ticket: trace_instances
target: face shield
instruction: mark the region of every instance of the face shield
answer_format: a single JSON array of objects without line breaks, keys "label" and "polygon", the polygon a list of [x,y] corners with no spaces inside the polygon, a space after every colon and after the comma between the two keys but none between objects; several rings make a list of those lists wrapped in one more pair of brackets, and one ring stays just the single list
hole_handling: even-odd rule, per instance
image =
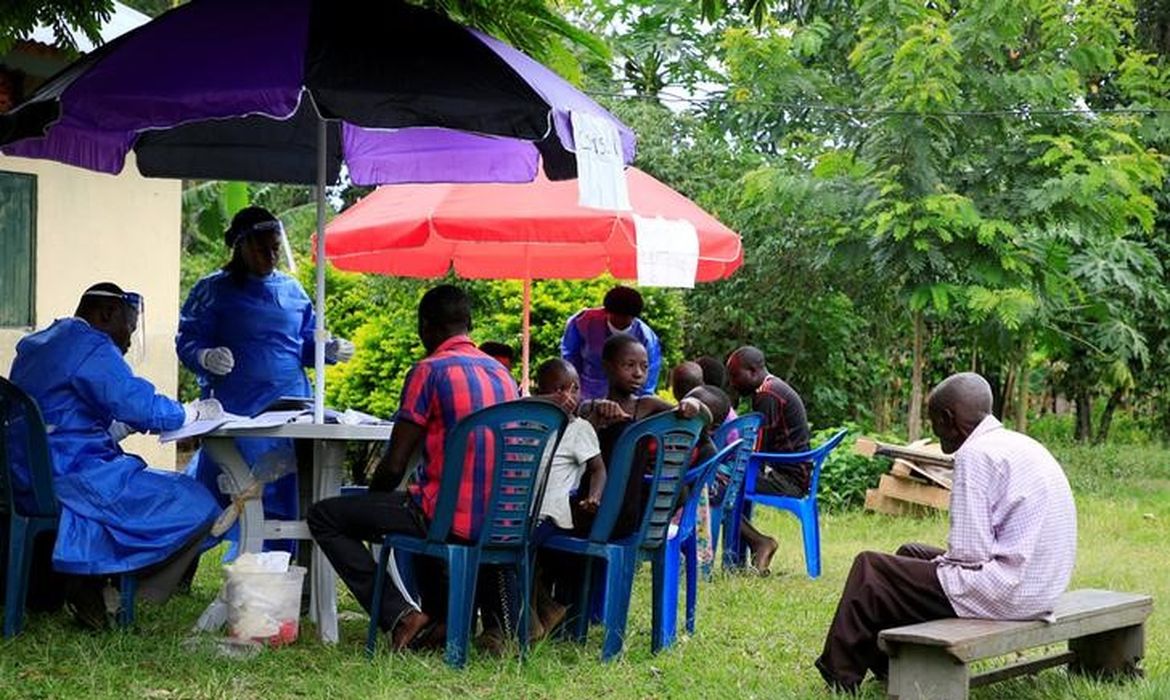
[{"label": "face shield", "polygon": [[114,338],[116,344],[126,344],[121,348],[128,362],[133,365],[140,365],[145,359],[146,348],[145,313],[144,296],[136,292],[126,292],[120,293],[102,290],[91,290],[85,292],[83,296],[121,299],[125,304],[125,324],[124,333]]},{"label": "face shield", "polygon": [[267,233],[275,233],[280,245],[284,260],[289,271],[295,274],[296,267],[291,248],[282,223],[279,219],[256,222],[248,227],[235,238],[235,246],[240,246],[253,235]]}]

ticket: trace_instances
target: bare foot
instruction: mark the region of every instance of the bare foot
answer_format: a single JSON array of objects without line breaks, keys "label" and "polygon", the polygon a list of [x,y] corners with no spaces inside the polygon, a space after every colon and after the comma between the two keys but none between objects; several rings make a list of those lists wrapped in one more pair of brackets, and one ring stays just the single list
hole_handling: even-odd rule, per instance
[{"label": "bare foot", "polygon": [[563,621],[566,615],[568,607],[551,600],[539,609],[539,616],[542,624],[547,634],[551,634]]},{"label": "bare foot", "polygon": [[426,613],[419,611],[410,611],[401,618],[392,633],[392,646],[394,651],[405,651],[431,620]]},{"label": "bare foot", "polygon": [[412,650],[425,651],[440,651],[445,648],[446,640],[446,624],[439,622],[423,629],[415,638],[410,647]]},{"label": "bare foot", "polygon": [[761,576],[766,576],[770,574],[770,563],[778,547],[778,543],[773,539],[769,537],[753,552],[753,566]]}]

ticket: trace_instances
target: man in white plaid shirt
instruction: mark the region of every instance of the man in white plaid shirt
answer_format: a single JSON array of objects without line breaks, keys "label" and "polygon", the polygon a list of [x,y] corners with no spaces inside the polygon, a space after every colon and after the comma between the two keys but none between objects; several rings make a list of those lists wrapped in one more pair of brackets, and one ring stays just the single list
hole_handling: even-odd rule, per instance
[{"label": "man in white plaid shirt", "polygon": [[889,661],[877,646],[878,633],[884,629],[950,616],[1004,619],[1043,619],[1050,616],[1055,602],[1069,582],[1076,556],[1076,514],[1072,494],[1062,469],[1045,447],[1025,435],[1006,429],[992,414],[992,392],[986,380],[974,373],[953,374],[933,390],[928,401],[931,424],[945,452],[954,453],[955,469],[947,550],[920,544],[903,545],[894,555],[863,551],[856,557],[816,667],[832,689],[855,692],[868,670],[884,679]]}]

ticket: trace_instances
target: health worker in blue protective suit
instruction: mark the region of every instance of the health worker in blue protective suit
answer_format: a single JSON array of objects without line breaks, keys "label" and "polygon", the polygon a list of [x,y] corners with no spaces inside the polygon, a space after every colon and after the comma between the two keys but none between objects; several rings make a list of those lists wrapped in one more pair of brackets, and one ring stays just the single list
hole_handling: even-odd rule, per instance
[{"label": "health worker in blue protective suit", "polygon": [[[192,420],[223,415],[216,401],[200,401],[186,406],[157,393],[150,381],[134,376],[124,357],[139,319],[141,295],[124,292],[113,283],[100,283],[85,291],[73,318],[58,319],[47,329],[28,335],[19,342],[9,378],[38,404],[44,419],[52,461],[54,490],[62,508],[52,559],[53,569],[69,575],[65,599],[81,623],[98,629],[108,623],[102,592],[110,576],[135,571],[140,577],[139,596],[159,602],[167,598],[194,559],[202,541],[220,511],[212,495],[196,481],[180,473],[149,468],[140,457],[124,452],[117,442],[131,432],[156,432],[178,428]],[[12,464],[16,499],[30,499],[28,465],[17,455]]]},{"label": "health worker in blue protective suit", "polygon": [[647,352],[649,364],[647,379],[637,395],[649,395],[654,393],[661,368],[662,355],[660,342],[654,331],[639,318],[644,308],[643,298],[636,289],[618,285],[609,290],[604,298],[603,307],[582,310],[569,319],[561,343],[561,356],[576,368],[580,378],[582,401],[605,398],[608,391],[608,382],[602,364],[602,349],[607,339],[616,333],[627,333],[641,342]]},{"label": "health worker in blue protective suit", "polygon": [[[223,268],[197,281],[182,308],[175,347],[182,362],[197,375],[202,397],[214,397],[231,413],[256,416],[283,396],[310,397],[312,392],[303,367],[313,366],[315,313],[309,297],[296,279],[276,269],[284,234],[280,220],[261,207],[248,207],[237,212],[223,238],[233,256]],[[238,450],[260,478],[290,472],[265,486],[263,503],[266,517],[285,520],[298,519],[298,489],[293,441],[279,438],[249,438],[236,440]],[[216,482],[221,470],[202,450],[188,470],[226,505],[229,498],[221,493]],[[350,341],[334,338],[326,343],[326,360],[331,363],[348,361],[354,353]],[[291,550],[291,542],[278,547]]]}]

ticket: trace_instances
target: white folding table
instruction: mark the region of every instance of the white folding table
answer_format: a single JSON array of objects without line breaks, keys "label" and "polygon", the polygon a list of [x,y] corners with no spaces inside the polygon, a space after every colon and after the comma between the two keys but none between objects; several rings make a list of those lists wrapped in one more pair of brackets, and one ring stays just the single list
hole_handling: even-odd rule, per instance
[{"label": "white folding table", "polygon": [[[246,487],[251,479],[251,470],[237,448],[233,438],[272,437],[312,440],[313,444],[312,489],[312,502],[339,495],[346,443],[353,441],[368,442],[389,440],[392,424],[364,425],[290,423],[276,427],[252,429],[223,428],[203,437],[203,446],[226,477],[228,490],[234,493]],[[303,540],[302,546],[311,546],[310,579],[310,619],[317,624],[321,640],[330,643],[338,642],[336,573],[319,549],[313,543],[305,520],[289,521],[265,520],[261,499],[246,500],[239,519],[240,552],[261,552],[264,540],[281,539]]]}]

